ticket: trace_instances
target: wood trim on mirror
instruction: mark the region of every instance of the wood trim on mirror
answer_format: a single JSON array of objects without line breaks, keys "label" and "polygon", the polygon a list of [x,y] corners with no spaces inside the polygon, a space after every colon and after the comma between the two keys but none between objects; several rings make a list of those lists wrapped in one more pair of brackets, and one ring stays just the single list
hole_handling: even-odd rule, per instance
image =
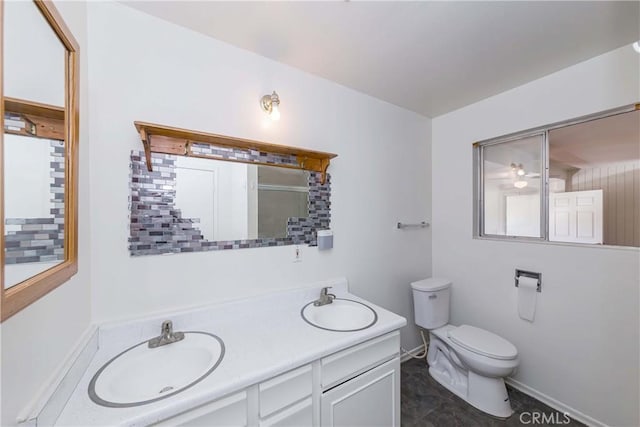
[{"label": "wood trim on mirror", "polygon": [[4,133],[31,137],[58,140],[64,141],[66,137],[64,117],[65,117],[65,108],[14,98],[4,97],[4,112],[18,116],[28,125],[23,129],[18,130],[5,126]]},{"label": "wood trim on mirror", "polygon": [[[64,261],[57,265],[30,278],[8,289],[4,288],[5,247],[4,242],[4,177],[0,173],[0,319],[3,321],[34,302],[71,278],[78,271],[77,251],[78,205],[78,149],[79,127],[79,45],[52,2],[48,0],[33,0],[40,11],[66,49],[65,90],[65,185],[65,216]],[[3,142],[4,132],[0,132],[0,164],[3,164]],[[0,99],[6,100],[3,96],[3,72],[0,66]],[[4,120],[5,102],[0,102],[0,119]],[[2,22],[4,2],[0,2],[0,22]],[[0,56],[3,55],[2,46],[4,34],[0,34]],[[9,103],[13,100],[7,99]]]},{"label": "wood trim on mirror", "polygon": [[[191,143],[207,144],[220,147],[227,147],[245,150],[255,150],[272,154],[279,154],[295,156],[298,165],[292,165],[265,163],[265,165],[317,172],[321,174],[321,182],[325,182],[327,170],[331,159],[338,156],[333,153],[323,152],[239,138],[149,123],[138,121],[134,123],[144,147],[148,171],[152,172],[151,152],[191,157],[211,158],[194,154],[191,150]],[[249,161],[229,159],[216,159],[225,161],[255,164],[262,164],[254,160]]]}]

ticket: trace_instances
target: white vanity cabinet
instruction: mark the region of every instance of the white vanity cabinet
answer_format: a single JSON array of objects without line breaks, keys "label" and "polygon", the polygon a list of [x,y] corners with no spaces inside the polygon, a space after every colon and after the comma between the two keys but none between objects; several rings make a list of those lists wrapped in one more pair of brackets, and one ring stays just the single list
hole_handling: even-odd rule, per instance
[{"label": "white vanity cabinet", "polygon": [[400,426],[400,362],[398,357],[393,359],[322,394],[321,401],[321,423],[322,427],[355,426],[378,426],[391,427]]},{"label": "white vanity cabinet", "polygon": [[163,421],[153,426],[172,427],[178,426],[193,427],[218,426],[236,426],[243,427],[248,425],[247,398],[247,392],[243,391],[201,406]]},{"label": "white vanity cabinet", "polygon": [[259,411],[260,419],[259,423],[260,427],[273,426],[283,427],[287,426],[304,427],[313,425],[313,405],[312,398],[313,384],[312,365],[306,365],[259,384],[258,389]]},{"label": "white vanity cabinet", "polygon": [[387,427],[400,426],[400,385],[399,332],[393,332],[342,351],[321,360],[321,378],[322,392],[320,406],[320,426],[383,426]]},{"label": "white vanity cabinet", "polygon": [[161,422],[157,426],[250,426],[254,427],[383,426],[400,426],[400,389],[399,332],[395,331],[343,350],[250,387],[240,392],[204,405]]},{"label": "white vanity cabinet", "polygon": [[281,412],[260,421],[260,427],[311,427],[313,424],[313,409],[312,398],[310,397],[300,402]]},{"label": "white vanity cabinet", "polygon": [[250,387],[243,391],[201,406],[163,421],[154,425],[165,427],[174,426],[197,427],[213,427],[217,426],[232,427],[256,426],[263,427],[313,427],[313,403],[312,396],[313,386],[312,365],[306,365]]}]

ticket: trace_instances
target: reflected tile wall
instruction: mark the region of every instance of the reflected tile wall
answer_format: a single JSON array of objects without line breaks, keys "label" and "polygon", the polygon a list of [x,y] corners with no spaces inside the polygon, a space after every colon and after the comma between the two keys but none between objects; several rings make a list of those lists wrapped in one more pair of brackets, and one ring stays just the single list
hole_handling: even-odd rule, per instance
[{"label": "reflected tile wall", "polygon": [[51,261],[64,261],[64,178],[65,174],[64,141],[50,140],[50,175],[51,205],[50,212],[51,216],[46,218],[5,218],[5,264],[16,264]]},{"label": "reflected tile wall", "polygon": [[[287,237],[224,241],[211,241],[204,239],[197,225],[200,221],[196,218],[184,218],[180,209],[175,205],[176,187],[176,156],[154,153],[151,157],[153,168],[151,173],[147,169],[144,151],[132,151],[130,158],[130,226],[129,251],[132,256],[153,255],[161,254],[277,246],[300,244],[316,245],[316,230],[330,228],[330,177],[327,173],[326,184],[321,184],[321,175],[312,171],[309,175],[309,218],[289,218],[287,226]],[[294,156],[277,155],[251,150],[239,150],[223,147],[215,147],[203,144],[192,144],[192,151],[199,155],[219,159],[251,161],[274,164],[298,164]]]}]

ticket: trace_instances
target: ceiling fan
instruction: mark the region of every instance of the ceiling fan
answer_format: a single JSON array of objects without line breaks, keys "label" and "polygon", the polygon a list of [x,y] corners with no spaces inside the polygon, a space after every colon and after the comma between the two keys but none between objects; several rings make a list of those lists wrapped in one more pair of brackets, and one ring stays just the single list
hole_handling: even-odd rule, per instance
[{"label": "ceiling fan", "polygon": [[527,173],[524,169],[522,164],[511,163],[510,168],[511,166],[511,170],[515,175],[515,180],[513,184],[514,188],[522,189],[524,188],[529,184],[525,178],[536,178],[541,175],[538,173]]},{"label": "ceiling fan", "polygon": [[511,179],[520,177],[531,178],[536,178],[540,177],[540,173],[532,172],[527,173],[522,164],[520,163],[512,163],[508,166],[504,165],[497,167],[494,166],[492,171],[486,171],[484,175],[486,179],[498,180]]},{"label": "ceiling fan", "polygon": [[516,177],[535,178],[536,178],[540,177],[540,173],[531,172],[527,173],[523,167],[522,163],[517,164],[515,163],[511,163],[510,167],[512,172],[515,173]]}]

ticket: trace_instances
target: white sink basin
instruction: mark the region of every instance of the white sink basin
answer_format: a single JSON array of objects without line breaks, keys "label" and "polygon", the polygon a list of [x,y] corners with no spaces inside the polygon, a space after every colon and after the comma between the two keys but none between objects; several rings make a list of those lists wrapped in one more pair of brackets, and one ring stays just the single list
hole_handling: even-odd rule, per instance
[{"label": "white sink basin", "polygon": [[362,303],[350,299],[335,298],[332,303],[320,306],[314,306],[313,302],[305,305],[301,311],[302,318],[308,323],[318,328],[331,331],[344,332],[349,332],[362,330],[373,326],[377,320],[377,313],[370,307]]},{"label": "white sink basin", "polygon": [[146,341],[129,348],[106,363],[93,377],[89,386],[89,395],[92,401],[100,405],[110,407],[128,407],[142,405],[172,396],[196,384],[216,369],[222,360],[225,350],[223,341],[215,335],[202,332],[185,332],[184,340],[154,348],[149,348]]}]

